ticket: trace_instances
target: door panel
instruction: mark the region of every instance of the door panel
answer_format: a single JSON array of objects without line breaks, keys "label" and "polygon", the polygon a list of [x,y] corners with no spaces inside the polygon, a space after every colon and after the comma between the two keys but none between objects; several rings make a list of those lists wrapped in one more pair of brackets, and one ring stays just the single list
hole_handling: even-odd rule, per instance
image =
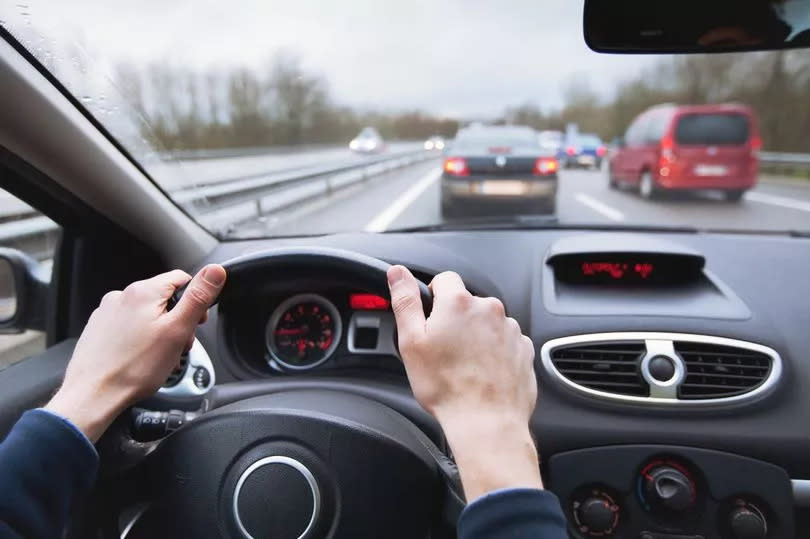
[{"label": "door panel", "polygon": [[19,362],[3,370],[0,375],[0,439],[4,438],[13,425],[25,410],[41,406],[47,402],[61,383],[67,364],[71,358],[77,339],[68,339],[36,355]]}]

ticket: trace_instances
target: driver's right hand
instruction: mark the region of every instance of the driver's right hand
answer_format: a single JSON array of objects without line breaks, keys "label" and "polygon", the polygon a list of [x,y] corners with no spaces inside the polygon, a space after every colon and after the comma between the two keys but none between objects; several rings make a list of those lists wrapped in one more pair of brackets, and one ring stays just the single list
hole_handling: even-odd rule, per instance
[{"label": "driver's right hand", "polygon": [[499,299],[474,297],[465,287],[460,277],[452,272],[441,273],[434,278],[430,286],[434,296],[433,311],[425,318],[416,280],[406,267],[394,266],[387,273],[397,325],[400,351],[414,395],[419,403],[440,422],[458,464],[467,499],[471,500],[485,493],[502,488],[519,487],[541,488],[537,455],[529,430],[529,421],[537,401],[537,383],[534,370],[534,347],[532,341],[522,333],[518,323],[507,315]]}]

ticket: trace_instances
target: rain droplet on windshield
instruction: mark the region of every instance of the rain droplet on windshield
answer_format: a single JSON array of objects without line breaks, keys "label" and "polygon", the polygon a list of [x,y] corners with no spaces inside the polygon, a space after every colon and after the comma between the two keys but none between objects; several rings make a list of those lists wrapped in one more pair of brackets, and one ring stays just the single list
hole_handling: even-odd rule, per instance
[{"label": "rain droplet on windshield", "polygon": [[85,95],[81,97],[81,101],[84,103],[91,103],[94,101],[92,96],[89,96]]}]

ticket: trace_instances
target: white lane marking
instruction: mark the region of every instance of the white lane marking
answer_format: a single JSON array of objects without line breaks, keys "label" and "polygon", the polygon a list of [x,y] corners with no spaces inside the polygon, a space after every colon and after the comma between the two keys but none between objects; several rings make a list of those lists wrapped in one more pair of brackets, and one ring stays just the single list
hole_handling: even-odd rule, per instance
[{"label": "white lane marking", "polygon": [[365,231],[370,232],[382,232],[398,217],[429,187],[438,180],[441,175],[441,169],[432,170],[406,191],[390,205],[373,218],[365,227]]},{"label": "white lane marking", "polygon": [[577,193],[574,198],[579,202],[613,221],[624,221],[625,217],[623,213],[599,201],[584,193]]},{"label": "white lane marking", "polygon": [[784,197],[757,192],[748,192],[745,196],[746,200],[788,208],[797,210],[810,212],[810,202],[800,201]]}]

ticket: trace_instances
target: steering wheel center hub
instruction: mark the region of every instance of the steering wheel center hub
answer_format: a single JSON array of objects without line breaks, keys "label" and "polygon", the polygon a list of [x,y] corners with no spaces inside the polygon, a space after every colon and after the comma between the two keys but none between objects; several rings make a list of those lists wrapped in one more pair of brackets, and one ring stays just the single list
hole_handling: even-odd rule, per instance
[{"label": "steering wheel center hub", "polygon": [[234,489],[233,500],[233,509],[235,521],[240,532],[247,539],[270,537],[282,539],[302,539],[312,530],[316,523],[321,508],[321,496],[319,487],[314,475],[303,463],[291,457],[275,455],[262,458],[256,461],[242,472]]}]

